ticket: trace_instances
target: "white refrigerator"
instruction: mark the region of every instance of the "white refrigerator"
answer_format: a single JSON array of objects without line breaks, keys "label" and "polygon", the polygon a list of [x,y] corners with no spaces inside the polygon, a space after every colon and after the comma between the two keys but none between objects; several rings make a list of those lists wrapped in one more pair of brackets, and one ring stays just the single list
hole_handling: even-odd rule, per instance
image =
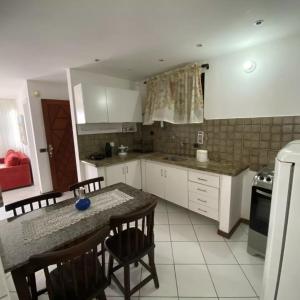
[{"label": "white refrigerator", "polygon": [[296,140],[286,145],[277,155],[275,165],[275,176],[272,194],[270,218],[267,247],[261,300],[300,300],[300,140]]}]

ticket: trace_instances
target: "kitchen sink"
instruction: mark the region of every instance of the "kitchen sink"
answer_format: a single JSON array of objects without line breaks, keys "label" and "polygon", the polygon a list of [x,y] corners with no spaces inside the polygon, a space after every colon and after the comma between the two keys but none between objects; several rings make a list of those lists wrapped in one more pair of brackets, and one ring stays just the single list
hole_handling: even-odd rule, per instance
[{"label": "kitchen sink", "polygon": [[187,160],[187,158],[175,156],[167,156],[163,158],[164,160],[173,161],[183,161]]}]

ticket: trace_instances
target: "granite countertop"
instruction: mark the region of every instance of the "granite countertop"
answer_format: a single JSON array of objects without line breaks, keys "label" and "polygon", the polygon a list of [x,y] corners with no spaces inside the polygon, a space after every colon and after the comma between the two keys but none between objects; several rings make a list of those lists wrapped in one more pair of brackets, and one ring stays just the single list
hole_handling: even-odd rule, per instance
[{"label": "granite countertop", "polygon": [[27,263],[30,256],[59,248],[64,246],[69,243],[109,224],[109,220],[112,215],[123,215],[131,212],[150,203],[154,200],[159,198],[151,194],[143,192],[127,185],[122,183],[119,183],[90,194],[90,196],[96,194],[118,189],[133,197],[133,199],[109,209],[97,213],[84,219],[79,220],[78,222],[62,229],[56,232],[51,233],[38,239],[32,240],[29,242],[24,239],[24,228],[26,222],[32,222],[38,218],[45,217],[49,214],[54,212],[67,205],[74,204],[74,198],[66,200],[54,205],[35,210],[31,212],[18,217],[0,221],[0,254],[5,272],[10,271]]},{"label": "granite countertop", "polygon": [[105,158],[101,160],[95,160],[85,159],[81,159],[81,162],[87,164],[97,167],[104,167],[117,164],[123,163],[125,162],[143,158],[143,157],[145,154],[137,152],[129,152],[128,154],[124,156],[114,155],[113,156],[109,158]]},{"label": "granite countertop", "polygon": [[[187,168],[203,171],[226,175],[233,176],[237,175],[249,167],[249,165],[236,162],[210,161],[205,163],[201,163],[192,157],[188,157],[169,154],[159,153],[158,152],[145,154],[139,153],[130,152],[126,157],[115,156],[98,161],[90,160],[80,160],[84,163],[86,163],[96,167],[104,167],[125,162],[131,160],[142,159],[154,161]],[[168,157],[176,159],[174,160],[165,159]]]}]

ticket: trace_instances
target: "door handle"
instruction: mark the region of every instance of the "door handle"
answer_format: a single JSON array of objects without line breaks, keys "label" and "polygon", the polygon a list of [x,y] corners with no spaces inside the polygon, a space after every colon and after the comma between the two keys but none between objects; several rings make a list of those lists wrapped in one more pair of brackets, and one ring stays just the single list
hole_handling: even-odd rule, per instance
[{"label": "door handle", "polygon": [[53,151],[54,149],[52,145],[50,144],[48,145],[48,149],[49,157],[52,158],[53,158]]}]

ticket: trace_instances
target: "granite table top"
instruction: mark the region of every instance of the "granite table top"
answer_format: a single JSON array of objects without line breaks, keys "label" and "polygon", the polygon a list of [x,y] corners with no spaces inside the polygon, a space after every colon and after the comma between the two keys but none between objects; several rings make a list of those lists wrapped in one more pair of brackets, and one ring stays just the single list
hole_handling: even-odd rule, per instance
[{"label": "granite table top", "polygon": [[[232,176],[236,176],[249,167],[247,164],[236,162],[215,161],[211,161],[204,163],[197,161],[196,158],[156,152],[154,153],[144,154],[131,152],[126,155],[128,156],[121,157],[116,155],[110,158],[106,158],[98,161],[85,159],[80,161],[89,164],[95,167],[106,167],[111,165],[118,164],[133,160],[140,159],[155,161],[168,164],[202,171],[215,173],[219,174]],[[175,160],[165,159],[168,157],[175,158]]]},{"label": "granite table top", "polygon": [[0,254],[5,272],[13,270],[26,264],[30,256],[48,251],[57,249],[66,245],[109,224],[109,220],[112,215],[123,215],[148,204],[152,201],[159,198],[151,194],[143,192],[127,185],[122,183],[119,183],[105,188],[99,191],[88,194],[91,196],[97,194],[106,192],[117,189],[135,198],[107,210],[99,212],[87,218],[79,220],[78,222],[60,230],[49,234],[38,239],[31,240],[29,244],[24,237],[24,223],[35,220],[44,216],[46,217],[49,213],[60,209],[75,202],[74,198],[69,199],[53,205],[32,211],[18,217],[0,221]]}]

